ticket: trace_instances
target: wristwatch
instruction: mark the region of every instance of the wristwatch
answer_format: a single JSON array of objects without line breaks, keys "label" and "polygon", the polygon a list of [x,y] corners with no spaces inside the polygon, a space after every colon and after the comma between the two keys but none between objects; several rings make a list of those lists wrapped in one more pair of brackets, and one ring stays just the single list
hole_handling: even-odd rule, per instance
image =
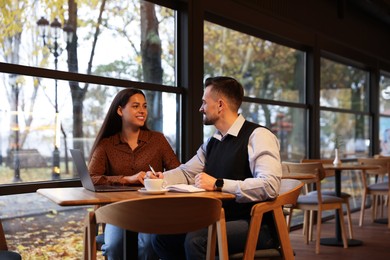
[{"label": "wristwatch", "polygon": [[222,178],[218,178],[215,183],[214,186],[215,190],[218,191],[222,191],[222,188],[224,184],[224,180]]}]

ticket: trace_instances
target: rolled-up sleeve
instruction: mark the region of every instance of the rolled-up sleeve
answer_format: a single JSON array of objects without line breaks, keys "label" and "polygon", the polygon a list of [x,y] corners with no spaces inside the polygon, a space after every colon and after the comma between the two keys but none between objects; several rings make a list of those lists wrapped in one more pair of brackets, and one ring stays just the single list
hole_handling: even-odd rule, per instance
[{"label": "rolled-up sleeve", "polygon": [[197,174],[203,172],[205,164],[205,151],[208,141],[200,147],[195,155],[187,162],[185,164],[181,164],[179,167],[169,171],[164,172],[164,178],[167,184],[179,184],[184,183],[189,184],[193,184],[195,183],[194,179]]},{"label": "rolled-up sleeve", "polygon": [[248,148],[249,163],[253,178],[249,178],[242,181],[234,180],[224,179],[224,185],[222,191],[236,194],[236,202],[246,202],[261,201],[274,198],[278,196],[282,172],[281,162],[279,148],[280,150],[279,142],[274,134],[267,129],[262,127],[259,127],[253,131],[249,139]]}]

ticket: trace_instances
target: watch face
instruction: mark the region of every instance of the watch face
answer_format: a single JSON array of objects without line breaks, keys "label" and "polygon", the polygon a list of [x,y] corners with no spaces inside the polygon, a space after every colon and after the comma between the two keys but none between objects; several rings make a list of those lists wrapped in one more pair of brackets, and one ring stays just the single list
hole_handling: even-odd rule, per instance
[{"label": "watch face", "polygon": [[215,186],[219,188],[222,188],[224,183],[223,179],[217,179],[215,183]]}]

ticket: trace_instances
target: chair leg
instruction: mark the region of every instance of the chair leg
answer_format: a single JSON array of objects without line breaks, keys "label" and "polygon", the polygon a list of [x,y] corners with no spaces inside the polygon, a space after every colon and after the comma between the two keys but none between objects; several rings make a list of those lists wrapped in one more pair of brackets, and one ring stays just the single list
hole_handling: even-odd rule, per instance
[{"label": "chair leg", "polygon": [[[388,227],[390,230],[390,205],[387,206],[388,212],[387,211],[388,218]],[[387,203],[389,199],[389,196],[387,196]],[[390,191],[389,192],[390,194]]]},{"label": "chair leg", "polygon": [[351,214],[350,207],[348,199],[345,202],[346,206],[347,216],[348,223],[349,235],[350,239],[353,239],[353,232],[352,225]]},{"label": "chair leg", "polygon": [[[221,210],[221,215],[220,220],[216,223],[217,229],[218,246],[219,254],[219,259],[222,260],[228,260],[229,256],[228,251],[228,246],[226,230],[226,221],[223,207]],[[215,253],[212,257],[213,260],[215,255]]]},{"label": "chair leg", "polygon": [[291,224],[293,213],[293,206],[292,206],[289,211],[288,217],[287,220],[287,226],[289,232],[290,230]]},{"label": "chair leg", "polygon": [[88,223],[85,223],[83,230],[83,258],[84,260],[88,260],[89,256],[88,249],[89,242],[88,241],[88,233],[89,235]]},{"label": "chair leg", "polygon": [[313,233],[314,219],[315,213],[314,211],[310,211],[309,218],[310,219],[309,224],[309,241],[313,241]]},{"label": "chair leg", "polygon": [[308,220],[309,222],[309,212],[308,210],[304,210],[303,228],[304,241],[306,245],[307,244],[309,243],[309,239],[308,234],[309,236],[308,232],[309,226]]},{"label": "chair leg", "polygon": [[305,235],[307,231],[307,227],[308,223],[307,214],[306,216],[307,212],[306,210],[304,211],[303,212],[304,216],[303,223],[303,228],[302,233],[305,237]]},{"label": "chair leg", "polygon": [[274,214],[274,217],[279,236],[279,239],[282,251],[282,256],[283,254],[284,259],[294,259],[294,255],[289,236],[286,223],[285,221],[283,212],[281,208],[279,208],[273,210]]},{"label": "chair leg", "polygon": [[384,207],[385,207],[387,202],[386,203],[387,199],[386,201],[386,196],[382,195],[381,194],[380,199],[381,206],[380,208],[381,218],[383,218],[385,213],[383,212],[385,212]]},{"label": "chair leg", "polygon": [[91,260],[96,260],[97,255],[96,238],[96,226],[97,228],[94,212],[89,212],[88,215],[88,221],[89,219],[87,231],[88,230],[87,236],[88,236],[87,242],[88,240],[88,259]]},{"label": "chair leg", "polygon": [[362,227],[364,219],[364,213],[366,201],[366,195],[367,195],[365,191],[364,191],[362,196],[361,207],[360,214],[359,223],[359,227]]},{"label": "chair leg", "polygon": [[320,210],[318,211],[317,212],[317,229],[316,240],[315,253],[318,254],[320,253],[320,245],[321,229],[322,215],[322,211]]},{"label": "chair leg", "polygon": [[343,245],[344,248],[348,248],[348,244],[346,234],[345,228],[345,224],[343,212],[342,205],[339,206],[341,207],[337,210],[339,215],[341,231],[342,235]]},{"label": "chair leg", "polygon": [[216,248],[215,243],[216,245],[216,239],[217,233],[216,228],[217,230],[217,225],[214,223],[208,227],[208,232],[207,247],[206,256],[206,260],[214,260]]},{"label": "chair leg", "polygon": [[376,218],[378,207],[377,208],[378,204],[378,197],[380,197],[376,195],[372,195],[373,199],[372,206],[371,205],[372,211],[372,213],[371,222],[374,223],[374,221]]}]

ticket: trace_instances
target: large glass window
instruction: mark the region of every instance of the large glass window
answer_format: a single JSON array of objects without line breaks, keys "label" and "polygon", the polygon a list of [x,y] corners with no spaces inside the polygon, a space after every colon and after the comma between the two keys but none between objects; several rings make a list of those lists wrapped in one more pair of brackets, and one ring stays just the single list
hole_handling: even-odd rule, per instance
[{"label": "large glass window", "polygon": [[368,156],[371,147],[370,130],[370,123],[371,119],[368,115],[369,101],[369,90],[368,92],[369,72],[352,66],[342,64],[325,58],[321,58],[321,72],[320,101],[321,111],[320,116],[321,158],[330,158],[334,156],[335,142],[339,142],[339,153],[342,154],[342,158],[352,158]]},{"label": "large glass window", "polygon": [[[305,53],[301,51],[284,46],[240,32],[209,22],[204,22],[204,69],[205,77],[223,75],[234,77],[243,84],[245,97],[253,98],[251,102],[244,102],[240,112],[249,120],[264,125],[273,131],[278,137],[281,144],[282,159],[287,160],[301,158],[306,154],[306,141],[304,133],[306,133],[306,115],[304,107],[305,97]],[[214,127],[204,127],[204,134],[205,140],[214,132]],[[289,103],[302,104],[302,109],[289,107]],[[282,105],[273,105],[267,104],[276,101]]]},{"label": "large glass window", "polygon": [[[180,135],[177,124],[179,116],[174,111],[178,112],[180,90],[176,87],[175,57],[176,53],[175,10],[149,2],[140,0],[129,1],[94,1],[90,2],[58,1],[23,1],[23,9],[16,2],[8,1],[2,9],[0,29],[4,33],[0,34],[0,62],[50,69],[41,72],[45,77],[35,77],[28,75],[29,71],[20,71],[16,74],[0,73],[0,92],[0,185],[15,182],[31,182],[73,178],[71,161],[67,151],[74,147],[83,149],[86,157],[114,96],[123,87],[135,87],[144,89],[147,99],[149,112],[148,125],[150,129],[164,132],[180,159]],[[98,84],[99,80],[91,76],[84,81],[58,79],[59,75],[71,76],[57,72],[72,72],[72,75],[87,74],[107,78],[131,80],[126,83],[120,82]],[[68,37],[63,39],[64,31]],[[151,83],[143,85],[138,82]],[[95,84],[87,82],[91,79]]]},{"label": "large glass window", "polygon": [[[281,160],[292,161],[298,161],[305,156],[304,152],[305,148],[307,132],[305,127],[306,123],[306,116],[305,109],[282,106],[263,105],[255,103],[243,102],[241,112],[247,120],[259,123],[261,125],[267,125],[270,130],[277,136],[280,143]],[[267,111],[272,115],[266,115]],[[270,117],[271,123],[267,122]]]},{"label": "large glass window", "polygon": [[[5,33],[0,34],[0,62],[47,68],[86,74],[100,75],[110,77],[176,86],[175,69],[175,25],[174,10],[141,0],[119,1],[33,1],[6,1],[2,7],[0,31]],[[64,31],[73,32],[73,37],[68,37],[66,41],[62,36]],[[67,10],[77,10],[77,12],[71,12]]]},{"label": "large glass window", "polygon": [[[369,114],[369,72],[353,66],[347,65],[321,57],[320,78],[320,158],[334,158],[336,148],[338,149],[342,160],[350,159],[354,160],[358,157],[368,157],[372,145],[370,133],[371,118]],[[342,191],[346,192],[352,196],[351,208],[355,208],[360,207],[361,193],[361,183],[359,180],[359,171],[343,171],[341,178]],[[334,177],[327,177],[324,187],[334,191]]]},{"label": "large glass window", "polygon": [[[96,135],[100,128],[113,98],[121,88],[111,86],[88,84],[88,91],[84,88],[84,94],[79,92],[78,98],[73,97],[69,87],[70,82],[66,81],[9,74],[0,74],[3,79],[1,82],[7,82],[7,85],[0,85],[1,114],[0,121],[1,128],[0,133],[0,153],[3,162],[0,166],[0,184],[16,182],[25,182],[46,181],[55,178],[67,179],[76,176],[73,172],[67,151],[71,148],[75,147],[83,149],[84,153],[88,155]],[[172,111],[177,111],[177,94],[152,91],[144,91],[147,99],[149,115],[147,123],[150,128],[164,133],[176,152],[177,128],[176,117],[172,116]],[[55,147],[58,148],[60,164],[59,175],[53,177],[51,169],[55,155]],[[56,83],[58,91],[57,101],[54,94]],[[56,102],[58,107],[58,113],[56,113],[55,106]],[[77,129],[82,131],[76,137]]]},{"label": "large glass window", "polygon": [[228,75],[237,79],[242,83],[245,89],[245,96],[265,99],[303,103],[305,95],[305,53],[300,51],[271,42],[209,22],[204,22],[204,69],[205,77],[219,75]]},{"label": "large glass window", "polygon": [[[339,154],[342,154],[342,159],[361,157],[368,157],[369,147],[372,145],[369,133],[370,117],[348,113],[342,113],[330,111],[321,111],[320,115],[321,119],[320,123],[321,129],[321,158],[333,158],[334,153],[336,138],[340,146]],[[359,139],[355,137],[359,135]]]}]

